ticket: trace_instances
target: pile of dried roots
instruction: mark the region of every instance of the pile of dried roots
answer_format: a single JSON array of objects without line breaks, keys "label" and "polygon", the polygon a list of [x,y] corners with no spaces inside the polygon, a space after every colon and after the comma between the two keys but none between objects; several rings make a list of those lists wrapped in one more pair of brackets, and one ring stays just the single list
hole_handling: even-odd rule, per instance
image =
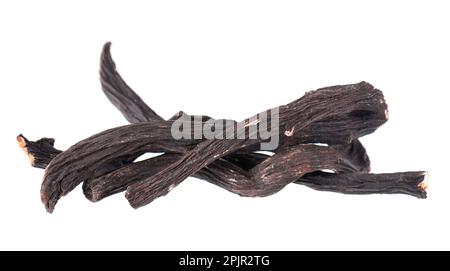
[{"label": "pile of dried roots", "polygon": [[[288,104],[278,107],[278,125],[279,145],[270,155],[259,152],[263,139],[252,133],[260,124],[258,115],[233,124],[245,127],[244,137],[240,139],[188,139],[174,139],[171,133],[172,124],[181,117],[196,119],[201,119],[200,125],[191,126],[192,134],[201,129],[211,118],[204,116],[189,116],[180,111],[167,121],[154,112],[124,81],[117,71],[110,54],[110,43],[106,43],[101,56],[100,76],[102,88],[107,97],[131,124],[103,131],[79,142],[64,151],[54,149],[54,139],[44,138],[37,141],[30,141],[21,134],[17,138],[19,145],[27,154],[33,166],[45,169],[41,192],[41,198],[48,212],[52,212],[58,200],[82,183],[85,196],[93,202],[123,191],[132,207],[137,208],[145,205],[157,198],[165,195],[189,176],[204,180],[237,194],[250,197],[268,196],[277,192],[292,183],[304,185],[317,190],[338,192],[350,194],[399,193],[426,198],[425,171],[377,174],[370,173],[370,163],[367,153],[358,138],[373,132],[388,120],[387,107],[382,92],[365,82],[355,84],[327,87],[308,92],[302,97]],[[164,154],[135,163],[138,157],[149,152],[161,152]]]}]

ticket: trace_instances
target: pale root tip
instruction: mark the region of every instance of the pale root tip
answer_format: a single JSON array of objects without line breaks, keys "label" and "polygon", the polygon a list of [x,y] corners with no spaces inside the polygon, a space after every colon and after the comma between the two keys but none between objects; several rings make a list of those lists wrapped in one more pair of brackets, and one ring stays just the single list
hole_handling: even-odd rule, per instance
[{"label": "pale root tip", "polygon": [[17,142],[19,147],[23,149],[26,147],[26,142],[24,138],[22,138],[24,137],[20,135],[16,137]]},{"label": "pale root tip", "polygon": [[24,137],[20,135],[16,137],[17,142],[20,148],[25,152],[28,157],[29,161],[32,166],[34,166],[35,160],[34,156],[30,153],[28,151],[26,141]]},{"label": "pale root tip", "polygon": [[426,190],[427,189],[429,185],[428,182],[429,174],[430,173],[426,172],[422,175],[424,176],[424,180],[418,184],[418,187],[422,189],[422,190]]},{"label": "pale root tip", "polygon": [[384,113],[385,113],[385,118],[388,119],[389,119],[389,113],[387,109],[386,109]]},{"label": "pale root tip", "polygon": [[284,132],[285,136],[289,137],[293,135],[294,133],[294,131],[295,127],[292,127],[291,130],[287,130]]}]

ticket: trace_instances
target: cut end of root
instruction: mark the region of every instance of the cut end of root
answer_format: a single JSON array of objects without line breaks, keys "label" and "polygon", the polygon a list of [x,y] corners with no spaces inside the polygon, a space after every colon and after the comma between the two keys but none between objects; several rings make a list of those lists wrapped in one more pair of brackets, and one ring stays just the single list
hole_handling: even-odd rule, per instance
[{"label": "cut end of root", "polygon": [[91,187],[87,187],[86,182],[83,185],[83,192],[86,198],[87,199],[92,202],[95,202],[94,198],[93,200],[93,195]]},{"label": "cut end of root", "polygon": [[425,191],[426,191],[429,185],[428,182],[429,174],[428,172],[424,172],[423,175],[423,181],[418,184],[417,186],[421,189]]},{"label": "cut end of root", "polygon": [[16,138],[18,145],[26,154],[28,157],[30,163],[33,167],[35,164],[35,159],[33,155],[28,151],[27,144],[28,140],[21,134],[16,137]]},{"label": "cut end of root", "polygon": [[43,193],[41,193],[41,200],[45,207],[47,212],[50,213],[52,213],[54,210],[54,206],[55,208],[54,204],[51,203],[48,197],[48,196]]},{"label": "cut end of root", "polygon": [[26,147],[26,140],[23,135],[18,135],[16,138],[17,142],[19,147],[23,149]]},{"label": "cut end of root", "polygon": [[49,201],[45,203],[44,204],[47,212],[51,214],[52,213],[53,213],[55,206],[55,204],[54,204]]},{"label": "cut end of root", "polygon": [[141,207],[141,205],[136,204],[134,200],[132,198],[133,193],[131,192],[129,187],[128,187],[125,193],[125,197],[128,201],[130,206],[134,209],[137,209]]},{"label": "cut end of root", "polygon": [[54,210],[54,207],[52,207],[46,206],[46,211],[50,214],[52,214]]},{"label": "cut end of root", "polygon": [[83,187],[84,194],[87,199],[92,202],[97,202],[101,200],[102,198],[100,193],[96,192],[94,192],[94,189],[90,187]]}]

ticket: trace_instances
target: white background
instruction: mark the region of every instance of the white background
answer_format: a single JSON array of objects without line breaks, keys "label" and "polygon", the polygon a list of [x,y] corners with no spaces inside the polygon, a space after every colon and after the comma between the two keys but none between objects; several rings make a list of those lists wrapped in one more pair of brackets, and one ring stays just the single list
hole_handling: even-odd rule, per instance
[{"label": "white background", "polygon": [[[240,1],[233,1],[16,1],[1,1],[0,6],[0,59],[1,123],[0,249],[94,249],[199,250],[222,249],[257,250],[352,249],[450,249],[450,197],[448,171],[448,143],[450,36],[450,9],[446,1]],[[44,171],[30,167],[26,158],[15,142],[16,135],[21,133],[34,140],[44,136],[56,138],[56,147],[64,149],[84,138],[105,129],[125,124],[125,120],[102,94],[98,78],[98,65],[101,48],[105,41],[113,41],[112,52],[119,71],[132,88],[152,107],[166,118],[181,109],[191,114],[208,114],[214,117],[242,119],[267,108],[286,103],[301,96],[306,91],[329,85],[355,83],[364,80],[383,90],[390,109],[390,120],[376,132],[362,139],[370,155],[374,172],[390,172],[427,169],[431,174],[429,196],[426,200],[400,195],[354,196],[315,191],[299,185],[290,185],[276,195],[265,198],[242,198],[202,181],[190,178],[165,197],[134,211],[122,195],[113,196],[95,204],[85,200],[80,187],[60,201],[52,215],[46,213],[38,192]]]}]

